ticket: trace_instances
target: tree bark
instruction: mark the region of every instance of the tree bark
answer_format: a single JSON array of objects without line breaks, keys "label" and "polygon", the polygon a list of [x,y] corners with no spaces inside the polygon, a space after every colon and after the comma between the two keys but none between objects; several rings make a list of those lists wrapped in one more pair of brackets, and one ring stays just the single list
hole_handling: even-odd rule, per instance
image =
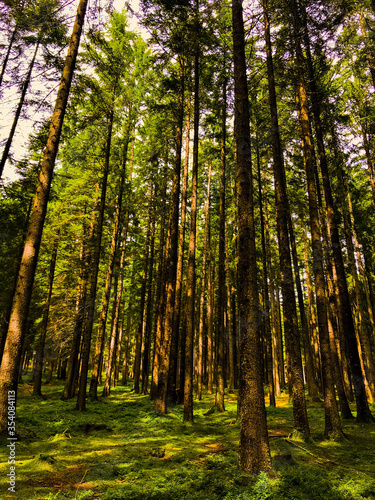
[{"label": "tree bark", "polygon": [[335,395],[330,348],[328,324],[328,312],[325,280],[323,262],[323,254],[317,201],[313,159],[313,147],[309,121],[306,92],[303,74],[303,63],[301,47],[296,33],[294,33],[297,61],[297,101],[301,132],[302,147],[303,151],[308,195],[310,223],[310,229],[312,241],[313,267],[315,282],[319,337],[322,365],[325,415],[325,436],[330,439],[340,439],[343,435]]},{"label": "tree bark", "polygon": [[258,297],[253,195],[250,138],[250,121],[247,83],[243,17],[241,0],[232,0],[233,48],[234,62],[235,108],[236,185],[238,218],[238,294],[240,333],[240,401],[239,406],[241,421],[239,460],[241,468],[246,471],[254,473],[270,469],[271,463],[260,361],[260,349],[261,319]]},{"label": "tree bark", "polygon": [[218,319],[217,342],[217,379],[215,404],[220,412],[225,411],[224,398],[225,391],[224,382],[224,357],[225,335],[225,322],[226,286],[226,270],[225,266],[226,262],[225,234],[226,206],[226,184],[225,180],[226,170],[226,124],[227,102],[227,81],[224,77],[222,92],[222,108],[221,112],[222,116],[221,131],[220,173],[220,190],[219,213],[219,254],[218,258],[219,262],[218,269]]},{"label": "tree bark", "polygon": [[200,109],[199,96],[199,73],[200,69],[199,62],[199,23],[198,14],[199,4],[197,0],[196,5],[196,16],[197,40],[195,49],[194,64],[194,127],[193,150],[192,181],[192,188],[190,214],[190,222],[186,290],[186,332],[185,355],[184,405],[184,411],[183,422],[193,422],[193,353],[195,326],[195,320],[196,272],[195,255],[196,251],[197,215],[198,181],[198,158],[199,136],[199,113]]},{"label": "tree bark", "polygon": [[282,294],[283,300],[285,342],[290,361],[290,387],[292,392],[294,425],[295,431],[305,439],[309,439],[310,431],[307,416],[303,376],[302,362],[295,295],[294,288],[292,265],[290,251],[290,240],[288,232],[288,222],[289,216],[287,190],[285,179],[284,163],[280,137],[277,108],[270,33],[270,27],[268,15],[267,1],[263,0],[267,59],[268,82],[269,98],[271,117],[271,126],[275,191],[277,231],[278,236]]},{"label": "tree bark", "polygon": [[40,246],[55,161],[71,83],[75,65],[81,33],[87,5],[87,0],[80,0],[61,80],[54,111],[52,117],[47,144],[43,158],[35,197],[20,267],[7,335],[0,371],[0,432],[6,428],[8,391],[16,391],[19,365],[25,334],[25,329],[30,303],[33,284]]},{"label": "tree bark", "polygon": [[[122,169],[118,199],[116,208],[114,224],[111,243],[109,260],[104,293],[103,296],[101,313],[100,317],[95,349],[93,368],[90,385],[89,397],[94,400],[98,400],[97,392],[99,377],[99,371],[102,364],[105,341],[105,334],[110,297],[110,293],[115,262],[119,235],[119,226],[122,208],[127,159],[127,155],[129,140],[129,132],[125,138]],[[127,233],[127,229],[129,218],[127,215],[125,225],[125,234]],[[123,239],[126,241],[126,237]]]},{"label": "tree bark", "polygon": [[177,266],[178,236],[179,203],[180,187],[181,165],[182,140],[184,108],[184,61],[180,57],[180,86],[178,100],[178,118],[176,136],[176,155],[171,197],[171,202],[167,230],[167,235],[165,249],[165,266],[166,270],[165,274],[166,278],[165,283],[165,310],[160,350],[158,379],[155,393],[154,406],[155,410],[159,411],[163,414],[167,413],[167,389],[170,360],[170,351],[173,322],[173,315],[175,299],[175,289]]},{"label": "tree bark", "polygon": [[76,409],[80,411],[86,411],[86,396],[89,361],[91,341],[94,318],[96,298],[97,283],[103,227],[105,204],[110,163],[111,149],[112,133],[114,117],[114,105],[115,95],[113,91],[112,106],[108,113],[108,127],[106,144],[105,149],[105,157],[100,199],[98,205],[97,214],[91,224],[88,246],[86,265],[90,270],[89,275],[89,288],[86,305],[85,321],[82,339],[81,360],[81,371],[80,375]]},{"label": "tree bark", "polygon": [[48,285],[45,303],[44,304],[43,314],[40,337],[36,352],[35,368],[34,373],[33,395],[41,397],[42,395],[41,390],[44,354],[44,350],[46,338],[48,324],[49,312],[52,294],[53,284],[54,279],[58,248],[60,236],[60,230],[58,230],[53,242],[49,273]]},{"label": "tree bark", "polygon": [[178,350],[180,329],[181,309],[182,285],[185,240],[186,220],[187,193],[188,183],[189,152],[190,134],[190,97],[187,103],[187,118],[185,136],[186,134],[185,145],[185,153],[183,179],[183,183],[181,201],[181,211],[180,226],[178,248],[178,257],[176,278],[175,301],[173,320],[173,332],[171,346],[171,363],[168,384],[168,399],[173,405],[178,401],[177,388]]},{"label": "tree bark", "polygon": [[3,171],[7,160],[13,139],[18,123],[19,118],[23,107],[27,91],[29,86],[34,65],[36,57],[39,47],[39,40],[38,40],[32,59],[29,66],[28,72],[22,86],[20,99],[17,108],[9,135],[3,151],[2,157],[0,163],[0,178],[2,177]]}]

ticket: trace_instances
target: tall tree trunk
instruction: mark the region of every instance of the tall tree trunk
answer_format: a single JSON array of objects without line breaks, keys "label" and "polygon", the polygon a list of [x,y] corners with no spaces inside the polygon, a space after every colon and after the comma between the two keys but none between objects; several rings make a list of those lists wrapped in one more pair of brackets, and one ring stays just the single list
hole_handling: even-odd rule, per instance
[{"label": "tall tree trunk", "polygon": [[[200,305],[200,312],[198,330],[198,360],[197,395],[198,400],[201,400],[202,396],[203,370],[203,346],[204,332],[205,314],[204,314],[206,291],[207,291],[208,271],[207,267],[208,261],[210,226],[210,204],[211,182],[212,163],[210,161],[209,166],[207,184],[206,199],[204,212],[205,216],[204,241],[203,249],[202,264],[201,286]],[[207,300],[211,300],[209,296]]]},{"label": "tall tree trunk", "polygon": [[[305,11],[303,9],[301,17],[296,7],[294,15],[296,27],[300,25],[301,20],[307,57],[306,59],[309,79],[310,91],[319,158],[319,162],[322,176],[326,209],[327,223],[329,228],[332,247],[333,258],[336,270],[338,295],[337,300],[339,323],[340,327],[345,334],[348,345],[349,356],[353,378],[353,383],[356,401],[357,413],[357,421],[366,422],[372,420],[366,396],[363,377],[355,334],[355,330],[345,272],[340,241],[335,214],[335,209],[332,194],[327,162],[324,145],[323,134],[320,112],[320,105],[310,49],[310,43]],[[302,50],[300,53],[301,64],[303,64]]]},{"label": "tall tree trunk", "polygon": [[[155,399],[158,382],[158,378],[160,359],[160,355],[162,339],[162,324],[165,312],[165,284],[166,274],[165,251],[165,228],[166,204],[164,202],[160,225],[159,247],[157,252],[159,262],[157,280],[156,295],[155,324],[154,328],[155,332],[153,341],[154,345],[153,352],[152,376],[151,391],[151,399]],[[165,182],[161,195],[161,199],[165,201],[166,188],[166,184]]]},{"label": "tall tree trunk", "polygon": [[33,284],[40,246],[55,161],[71,83],[75,65],[81,33],[87,5],[87,0],[80,0],[62,76],[50,127],[49,133],[40,171],[37,188],[30,220],[18,277],[4,351],[0,369],[0,432],[6,428],[7,418],[7,411],[8,391],[16,391],[19,365],[25,334],[25,329],[30,303]]},{"label": "tall tree trunk", "polygon": [[234,65],[235,105],[236,181],[238,224],[238,295],[240,330],[240,401],[239,406],[241,421],[240,446],[239,456],[242,469],[246,471],[255,473],[270,469],[271,463],[260,361],[260,338],[261,332],[259,303],[258,299],[253,194],[250,140],[248,89],[247,85],[244,30],[241,0],[232,0],[233,45]]},{"label": "tall tree trunk", "polygon": [[73,398],[76,384],[77,367],[79,363],[79,355],[84,317],[84,307],[86,299],[87,287],[87,270],[84,264],[85,262],[85,250],[86,228],[84,228],[80,250],[80,267],[78,280],[76,304],[76,308],[74,329],[69,357],[67,365],[67,375],[61,399],[66,400]]},{"label": "tall tree trunk", "polygon": [[47,331],[49,312],[52,294],[53,284],[54,279],[58,248],[60,236],[60,230],[58,230],[53,242],[49,273],[48,285],[45,303],[44,304],[40,338],[36,351],[36,359],[34,375],[33,395],[41,397],[42,395],[41,390],[44,354],[44,350]]},{"label": "tall tree trunk", "polygon": [[112,134],[114,115],[114,111],[115,89],[113,95],[112,106],[108,113],[108,126],[103,174],[100,197],[97,214],[90,229],[89,244],[86,265],[90,270],[89,289],[86,306],[86,316],[82,339],[81,362],[81,371],[80,375],[76,409],[80,411],[86,411],[86,394],[90,351],[92,331],[94,319],[96,298],[97,280],[98,276],[102,235],[107,186],[110,162]]},{"label": "tall tree trunk", "polygon": [[207,247],[207,272],[208,276],[207,285],[207,389],[209,394],[213,394],[214,366],[215,361],[214,356],[215,349],[214,348],[214,299],[215,295],[214,282],[214,272],[215,272],[212,260],[212,254],[210,246],[210,222],[208,219],[208,239],[209,243]]},{"label": "tall tree trunk", "polygon": [[181,56],[179,63],[180,63],[180,84],[178,100],[178,118],[176,136],[176,156],[171,196],[171,200],[167,231],[167,235],[165,249],[165,310],[159,360],[159,368],[157,384],[155,391],[154,408],[164,414],[167,412],[167,389],[170,360],[170,351],[173,322],[173,315],[175,299],[175,289],[177,266],[178,236],[180,181],[181,173],[181,159],[184,109],[184,81],[185,77],[184,62]]},{"label": "tall tree trunk", "polygon": [[145,332],[145,320],[144,322],[148,275],[151,232],[151,222],[153,206],[153,183],[150,187],[148,217],[146,241],[145,245],[146,247],[145,251],[144,264],[141,286],[140,309],[139,313],[138,332],[136,342],[136,352],[134,368],[134,392],[139,395],[140,389],[141,361],[143,346],[143,340]]},{"label": "tall tree trunk", "polygon": [[[129,133],[127,133],[125,139],[123,157],[121,177],[117,203],[111,243],[109,260],[104,293],[103,295],[101,315],[100,316],[94,356],[94,364],[90,384],[89,395],[91,399],[97,400],[97,392],[99,377],[99,371],[102,364],[103,354],[105,342],[105,335],[107,319],[110,297],[110,293],[115,262],[118,238],[119,238],[119,226],[122,208],[124,186],[125,182],[127,158],[129,139]],[[126,229],[124,231],[126,236],[129,218],[128,213],[125,219],[125,225]],[[125,235],[124,241],[127,240]]]},{"label": "tall tree trunk", "polygon": [[111,322],[109,343],[108,350],[108,357],[105,369],[106,377],[102,393],[103,397],[109,396],[110,393],[113,362],[115,351],[117,332],[116,318],[118,301],[119,296],[118,292],[119,288],[119,279],[120,269],[117,269],[114,276],[114,289],[112,307],[112,315]]},{"label": "tall tree trunk", "polygon": [[142,376],[142,394],[147,394],[148,389],[149,377],[150,354],[151,350],[151,341],[152,319],[153,291],[154,256],[155,252],[155,200],[154,198],[153,203],[151,230],[150,253],[148,274],[147,293],[146,318],[145,321],[145,335],[143,355]]},{"label": "tall tree trunk", "polygon": [[192,188],[190,214],[190,223],[186,288],[186,332],[185,355],[184,405],[184,411],[183,422],[193,422],[193,353],[195,326],[196,267],[195,269],[196,238],[197,228],[196,229],[197,211],[198,185],[198,158],[199,136],[199,73],[200,69],[199,62],[199,24],[198,13],[199,5],[198,0],[196,2],[196,19],[197,37],[194,60],[194,127],[193,150],[192,181]]},{"label": "tall tree trunk", "polygon": [[[0,87],[1,87],[5,72],[6,68],[9,58],[12,47],[18,32],[18,28],[17,23],[12,31],[12,35],[8,45],[7,51],[5,57],[3,61],[2,67],[0,75]],[[1,178],[1,173],[0,176]]]},{"label": "tall tree trunk", "polygon": [[225,335],[225,320],[226,288],[226,271],[225,267],[226,261],[225,234],[225,224],[226,198],[225,194],[226,188],[225,178],[226,174],[226,125],[227,103],[227,80],[224,78],[222,93],[222,116],[220,166],[220,191],[219,214],[219,239],[218,292],[218,320],[217,343],[217,373],[216,396],[215,404],[220,412],[225,411],[224,400],[224,357]]},{"label": "tall tree trunk", "polygon": [[173,332],[171,346],[171,363],[168,384],[168,399],[173,404],[177,402],[178,397],[176,389],[177,379],[178,357],[178,344],[180,329],[181,305],[183,268],[185,240],[186,216],[188,177],[189,155],[190,131],[190,109],[191,107],[190,98],[188,98],[187,107],[187,113],[185,151],[182,194],[181,199],[181,210],[180,227],[178,247],[178,256],[176,280],[175,303],[173,319]]},{"label": "tall tree trunk", "polygon": [[271,126],[273,157],[273,166],[275,189],[277,232],[279,244],[279,251],[284,318],[284,329],[286,348],[290,361],[290,387],[292,392],[294,425],[295,431],[302,435],[304,439],[309,438],[310,433],[306,408],[300,341],[298,326],[297,314],[290,249],[290,241],[288,233],[288,201],[285,177],[283,154],[281,147],[273,66],[271,41],[267,2],[263,0],[267,59],[268,81],[269,98],[271,115]]},{"label": "tall tree trunk", "polygon": [[34,65],[36,57],[39,47],[39,40],[38,40],[32,59],[29,66],[28,72],[25,79],[22,84],[20,99],[17,108],[9,135],[3,151],[2,157],[0,161],[0,178],[1,178],[9,153],[13,139],[18,123],[19,118],[24,104],[27,91],[29,86]]},{"label": "tall tree trunk", "polygon": [[324,433],[327,438],[334,439],[339,439],[343,436],[335,394],[330,347],[328,324],[328,310],[323,262],[323,253],[319,220],[313,159],[313,147],[309,121],[306,92],[303,74],[303,63],[301,47],[296,33],[294,33],[297,61],[297,101],[305,168],[309,205],[310,227],[312,242],[313,267],[315,282],[319,338],[322,364],[325,416],[325,428]]}]

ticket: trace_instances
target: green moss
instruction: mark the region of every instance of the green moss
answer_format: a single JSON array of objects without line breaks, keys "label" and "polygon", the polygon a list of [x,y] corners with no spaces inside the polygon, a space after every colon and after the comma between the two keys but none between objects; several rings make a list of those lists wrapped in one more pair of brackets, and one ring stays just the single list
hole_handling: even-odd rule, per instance
[{"label": "green moss", "polygon": [[[21,438],[17,445],[17,493],[14,500],[49,499],[54,500],[99,498],[103,499],[180,500],[251,500],[314,500],[328,498],[334,500],[354,500],[375,498],[375,425],[358,425],[352,421],[343,427],[349,440],[337,443],[323,440],[324,410],[320,403],[312,403],[308,409],[313,440],[307,443],[284,438],[292,433],[292,409],[286,395],[279,400],[277,408],[267,408],[269,430],[274,471],[271,479],[264,473],[254,477],[238,469],[238,451],[239,427],[235,397],[230,395],[224,412],[206,413],[214,405],[212,396],[204,395],[202,401],[194,403],[195,422],[188,426],[183,423],[183,409],[175,406],[166,417],[156,413],[149,397],[132,394],[130,387],[116,387],[108,399],[88,404],[88,411],[80,413],[74,410],[74,401],[60,401],[61,387],[55,384],[44,388],[47,400],[34,399],[27,390],[21,392],[18,404],[17,429]],[[1,491],[6,486],[7,458],[2,445],[2,456],[0,484]]]}]

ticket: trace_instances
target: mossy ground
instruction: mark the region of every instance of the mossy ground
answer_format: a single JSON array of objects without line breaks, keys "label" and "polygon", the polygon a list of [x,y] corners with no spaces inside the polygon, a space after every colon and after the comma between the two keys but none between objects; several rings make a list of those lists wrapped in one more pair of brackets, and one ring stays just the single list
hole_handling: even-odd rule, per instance
[{"label": "mossy ground", "polygon": [[277,399],[277,408],[267,408],[270,440],[273,460],[273,471],[269,478],[265,473],[256,477],[243,473],[238,467],[237,459],[239,428],[236,418],[237,408],[235,395],[227,395],[225,413],[208,412],[213,403],[213,396],[205,394],[201,402],[195,401],[194,411],[195,421],[193,425],[183,425],[181,407],[172,408],[166,417],[155,413],[149,397],[131,393],[131,386],[114,388],[110,397],[94,403],[88,402],[86,412],[79,413],[74,410],[74,401],[62,402],[60,398],[62,387],[58,383],[43,387],[46,400],[32,398],[30,385],[20,385],[17,413],[17,429],[19,440],[16,445],[16,494],[8,492],[7,475],[8,470],[6,441],[1,442],[0,498],[52,500],[74,499],[133,500],[187,500],[192,499],[253,500],[340,500],[375,499],[375,424],[358,424],[354,421],[343,422],[344,430],[348,440],[337,443],[323,440],[324,412],[321,403],[309,403],[308,411],[313,441],[308,443],[293,441],[288,437],[292,430],[292,409],[286,394]]}]

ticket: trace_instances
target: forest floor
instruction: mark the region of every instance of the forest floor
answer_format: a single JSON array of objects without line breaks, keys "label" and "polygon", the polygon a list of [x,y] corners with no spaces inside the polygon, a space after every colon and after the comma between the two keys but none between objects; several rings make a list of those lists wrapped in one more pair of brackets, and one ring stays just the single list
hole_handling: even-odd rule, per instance
[{"label": "forest floor", "polygon": [[194,401],[195,423],[187,426],[182,421],[183,409],[179,407],[172,408],[167,416],[161,416],[154,412],[149,396],[135,395],[129,387],[116,387],[110,397],[94,403],[88,402],[86,412],[79,413],[74,410],[74,401],[64,402],[60,400],[62,386],[58,383],[42,387],[46,400],[31,397],[32,386],[27,384],[20,385],[17,411],[16,476],[16,494],[8,491],[9,451],[4,440],[0,443],[0,499],[29,500],[99,499],[108,500],[211,500],[267,500],[342,500],[375,499],[375,424],[357,424],[354,420],[342,423],[347,440],[337,443],[323,440],[324,414],[322,403],[309,403],[308,411],[313,440],[309,443],[293,441],[288,437],[292,430],[292,409],[286,394],[278,398],[276,408],[267,408],[269,433],[273,462],[273,471],[270,478],[264,473],[256,477],[243,473],[238,467],[239,426],[236,417],[237,408],[235,395],[226,395],[226,409],[225,413],[211,412],[214,396],[205,394],[201,402]]}]

